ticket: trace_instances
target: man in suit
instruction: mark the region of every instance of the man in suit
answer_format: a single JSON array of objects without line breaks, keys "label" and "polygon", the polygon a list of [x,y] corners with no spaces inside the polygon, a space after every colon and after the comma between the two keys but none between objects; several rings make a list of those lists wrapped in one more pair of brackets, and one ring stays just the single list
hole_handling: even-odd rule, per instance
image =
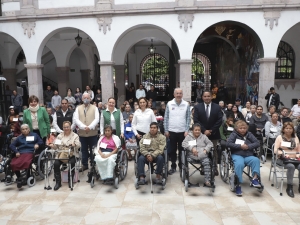
[{"label": "man in suit", "polygon": [[223,114],[220,106],[219,105],[212,102],[212,96],[211,92],[207,91],[205,91],[202,96],[203,102],[198,104],[194,107],[194,123],[199,123],[201,127],[201,132],[207,136],[213,143],[215,150],[213,153],[214,154],[215,170],[215,175],[218,176],[217,164],[218,160],[218,154],[217,156],[216,146],[218,141],[221,137],[220,136],[219,127],[221,127]]},{"label": "man in suit", "polygon": [[267,101],[267,107],[268,109],[270,105],[274,105],[276,107],[276,111],[278,109],[280,101],[280,97],[279,94],[276,93],[274,87],[271,87],[269,91],[268,92],[268,93],[265,97],[265,98]]}]

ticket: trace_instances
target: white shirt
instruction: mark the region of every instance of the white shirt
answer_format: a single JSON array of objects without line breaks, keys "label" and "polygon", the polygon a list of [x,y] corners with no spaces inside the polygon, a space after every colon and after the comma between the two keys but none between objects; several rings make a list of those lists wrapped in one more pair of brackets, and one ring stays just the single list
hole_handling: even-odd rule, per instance
[{"label": "white shirt", "polygon": [[268,105],[269,107],[270,105],[272,100],[273,94],[271,94],[269,98]]},{"label": "white shirt", "polygon": [[146,97],[146,94],[144,89],[140,90],[141,89],[137,89],[136,92],[136,98],[138,99],[142,97]]},{"label": "white shirt", "polygon": [[296,116],[294,117],[300,116],[300,105],[299,107],[297,103],[296,105],[293,106],[291,110],[292,112],[292,116]]},{"label": "white shirt", "polygon": [[[60,129],[57,123],[57,119],[56,112],[51,116],[53,117],[53,121],[52,125],[54,129],[55,129],[57,133],[61,133],[64,131]],[[72,121],[71,130],[73,131],[76,127],[74,120],[74,115]],[[64,116],[65,116],[68,111],[68,109],[65,111],[64,111],[61,109],[62,112]]]},{"label": "white shirt", "polygon": [[[79,120],[78,107],[77,107],[73,115],[73,123],[79,127],[81,129],[85,129],[86,125],[84,124]],[[95,117],[91,124],[88,126],[90,130],[95,130],[97,123],[98,125],[99,119],[99,112],[97,107],[95,107]],[[89,107],[91,105],[89,104],[85,109]]]},{"label": "white shirt", "polygon": [[150,126],[151,122],[157,122],[156,118],[152,110],[148,108],[146,108],[143,112],[141,109],[137,109],[134,113],[133,119],[132,122],[132,130],[136,136],[138,134],[137,130],[138,131],[145,133],[148,133],[150,130]]},{"label": "white shirt", "polygon": [[[102,136],[104,133],[104,120],[103,113],[101,113],[100,122],[100,132]],[[120,110],[120,129],[121,129],[120,133],[123,134],[124,132],[124,122],[122,113]],[[116,124],[115,119],[113,115],[113,113],[111,113],[110,124],[112,127],[112,129],[116,129]],[[113,112],[116,112],[117,110],[115,107]],[[109,111],[109,109],[106,109],[106,111]]]}]

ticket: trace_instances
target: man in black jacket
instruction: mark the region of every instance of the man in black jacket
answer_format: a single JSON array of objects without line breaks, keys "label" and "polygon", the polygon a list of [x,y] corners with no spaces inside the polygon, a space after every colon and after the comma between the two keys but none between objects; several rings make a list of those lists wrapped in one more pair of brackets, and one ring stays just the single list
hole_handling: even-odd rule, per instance
[{"label": "man in black jacket", "polygon": [[152,102],[152,107],[156,108],[157,91],[156,93],[154,86],[152,84],[151,87],[149,91],[147,93],[147,99],[150,100],[151,98]]},{"label": "man in black jacket", "polygon": [[68,101],[67,99],[63,99],[62,101],[61,99],[61,108],[54,113],[53,116],[53,126],[57,133],[62,133],[63,131],[63,123],[64,121],[68,121],[72,124],[71,129],[72,130],[74,130],[76,126],[74,122],[73,124],[73,115],[74,111],[68,109]]},{"label": "man in black jacket", "polygon": [[203,102],[198,104],[194,107],[194,123],[199,123],[201,127],[201,132],[207,136],[213,143],[215,150],[213,153],[214,155],[215,169],[215,173],[216,177],[218,175],[217,164],[218,158],[217,154],[216,147],[218,141],[221,137],[220,136],[219,127],[221,126],[222,122],[223,114],[219,105],[212,102],[212,96],[211,92],[207,91],[205,91],[202,96]]},{"label": "man in black jacket", "polygon": [[279,94],[275,93],[275,91],[274,87],[271,87],[269,91],[268,90],[268,94],[265,97],[265,98],[267,101],[267,107],[268,109],[270,105],[274,105],[276,108],[277,111],[280,102],[280,98]]},{"label": "man in black jacket", "polygon": [[52,86],[48,85],[46,90],[44,92],[44,102],[46,103],[46,107],[52,107],[51,103],[52,99],[52,97],[54,94],[52,90],[51,91],[51,87]]}]

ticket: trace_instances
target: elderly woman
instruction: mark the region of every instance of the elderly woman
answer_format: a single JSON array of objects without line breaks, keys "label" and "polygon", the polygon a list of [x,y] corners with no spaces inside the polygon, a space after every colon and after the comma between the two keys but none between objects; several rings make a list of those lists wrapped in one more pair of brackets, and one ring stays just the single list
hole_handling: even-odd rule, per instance
[{"label": "elderly woman", "polygon": [[254,136],[251,132],[248,132],[248,126],[245,121],[240,120],[235,123],[235,130],[232,132],[227,141],[227,145],[231,151],[232,161],[233,159],[235,173],[239,179],[239,183],[236,187],[236,195],[241,197],[242,193],[240,183],[243,183],[242,174],[243,176],[243,170],[245,165],[250,166],[252,173],[253,178],[251,182],[251,187],[261,188],[261,185],[259,180],[260,172],[260,161],[258,157],[254,156],[254,149],[260,146],[259,142]]},{"label": "elderly woman", "polygon": [[94,153],[96,154],[95,161],[102,180],[106,180],[105,181],[114,179],[113,178],[113,172],[116,165],[116,161],[118,149],[120,147],[121,143],[121,142],[118,136],[114,135],[113,132],[112,126],[108,125],[107,124],[104,128],[104,136],[101,136],[98,143],[97,147],[97,151]]},{"label": "elderly woman", "polygon": [[265,125],[265,135],[267,139],[268,137],[268,145],[270,149],[274,143],[277,136],[280,135],[282,127],[282,123],[278,121],[279,115],[277,113],[273,113],[271,116],[271,121],[267,121]]},{"label": "elderly woman", "polygon": [[[43,145],[43,142],[41,138],[36,133],[30,132],[29,125],[25,124],[21,125],[21,130],[22,134],[16,138],[16,140],[10,145],[10,149],[15,153],[15,157],[11,160],[10,166],[11,170],[15,173],[18,179],[17,183],[17,187],[20,188],[22,187],[22,182],[20,172],[20,170],[27,169],[29,168],[34,156],[34,152],[38,149],[40,145]],[[7,178],[7,183],[10,179],[11,182],[11,173],[10,175],[8,171]],[[10,171],[10,169],[6,170]]]},{"label": "elderly woman", "polygon": [[[54,149],[65,150],[69,150],[70,147],[74,148],[71,152],[71,157],[67,160],[66,160],[69,156],[67,152],[61,152],[58,156],[54,163],[54,175],[56,182],[54,189],[54,191],[58,190],[61,186],[61,174],[60,167],[62,163],[66,163],[66,161],[68,161],[71,165],[71,169],[72,179],[73,179],[75,171],[74,167],[75,167],[76,160],[75,157],[79,158],[79,155],[78,150],[81,146],[81,144],[79,140],[79,136],[71,130],[71,125],[72,125],[69,121],[65,121],[64,123],[63,121],[63,132],[58,135],[54,143],[48,145]],[[69,187],[71,187],[70,184],[70,175],[68,172],[68,177]]]},{"label": "elderly woman", "polygon": [[102,136],[104,133],[104,129],[105,125],[109,125],[112,127],[113,131],[113,133],[119,137],[124,137],[124,125],[123,116],[120,110],[115,108],[116,100],[113,98],[112,97],[108,99],[108,105],[107,109],[103,110],[101,114],[100,123],[100,132]]},{"label": "elderly woman", "polygon": [[[299,159],[300,158],[299,141],[298,137],[295,134],[295,132],[294,127],[292,122],[285,122],[282,128],[281,135],[279,135],[276,139],[274,146],[274,153],[280,158],[276,161],[280,164],[283,163],[284,160],[295,159],[295,163],[290,163],[284,164],[284,166],[287,170],[287,187],[286,191],[288,196],[294,198],[293,185],[293,180],[295,169],[299,171],[298,175],[299,179],[299,184],[298,191],[300,194],[300,165],[297,159]],[[287,154],[285,154],[285,150]]]},{"label": "elderly woman", "polygon": [[33,95],[29,97],[28,101],[29,105],[29,108],[24,111],[23,116],[23,123],[28,124],[30,128],[30,131],[35,133],[38,134],[43,140],[45,144],[47,136],[50,134],[50,123],[49,116],[45,108],[39,106],[39,99],[34,95]]},{"label": "elderly woman", "polygon": [[212,142],[209,140],[207,136],[201,133],[201,128],[200,124],[194,124],[192,127],[192,132],[189,132],[182,143],[182,147],[186,149],[188,152],[189,157],[195,160],[199,160],[202,165],[203,165],[204,169],[205,182],[204,185],[209,187],[210,186],[211,186],[210,180],[211,182],[211,162],[209,158],[208,157],[208,153],[213,146]]}]

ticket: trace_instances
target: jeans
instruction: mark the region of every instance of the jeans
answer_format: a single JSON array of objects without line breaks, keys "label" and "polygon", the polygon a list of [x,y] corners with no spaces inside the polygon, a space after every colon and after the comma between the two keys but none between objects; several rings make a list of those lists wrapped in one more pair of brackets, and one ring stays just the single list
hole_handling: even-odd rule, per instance
[{"label": "jeans", "polygon": [[[96,147],[97,145],[97,136],[92,136],[88,137],[79,137],[81,143],[82,161],[83,167],[84,165],[87,169],[88,167],[88,157],[93,158],[93,147]],[[90,149],[90,152],[87,150]]]},{"label": "jeans", "polygon": [[256,173],[259,177],[260,175],[260,159],[254,156],[248,156],[246,157],[238,155],[232,154],[232,159],[234,163],[234,167],[235,173],[238,177],[240,183],[243,183],[243,179],[242,178],[243,172],[245,165],[248,166],[250,166],[252,172],[252,176],[254,176]]},{"label": "jeans", "polygon": [[182,144],[183,141],[185,137],[184,136],[184,132],[177,133],[173,132],[169,132],[170,136],[169,138],[170,140],[170,151],[169,155],[172,163],[171,166],[171,168],[176,169],[177,153],[177,148],[179,152],[178,154],[179,168],[181,169],[182,164],[181,161],[181,153],[183,149]]},{"label": "jeans", "polygon": [[[137,162],[138,166],[138,176],[144,176],[145,178],[145,166],[146,162],[148,164],[147,158],[143,155],[140,155]],[[165,158],[161,155],[160,155],[153,160],[156,164],[156,174],[161,175],[163,167],[164,159]]]}]

